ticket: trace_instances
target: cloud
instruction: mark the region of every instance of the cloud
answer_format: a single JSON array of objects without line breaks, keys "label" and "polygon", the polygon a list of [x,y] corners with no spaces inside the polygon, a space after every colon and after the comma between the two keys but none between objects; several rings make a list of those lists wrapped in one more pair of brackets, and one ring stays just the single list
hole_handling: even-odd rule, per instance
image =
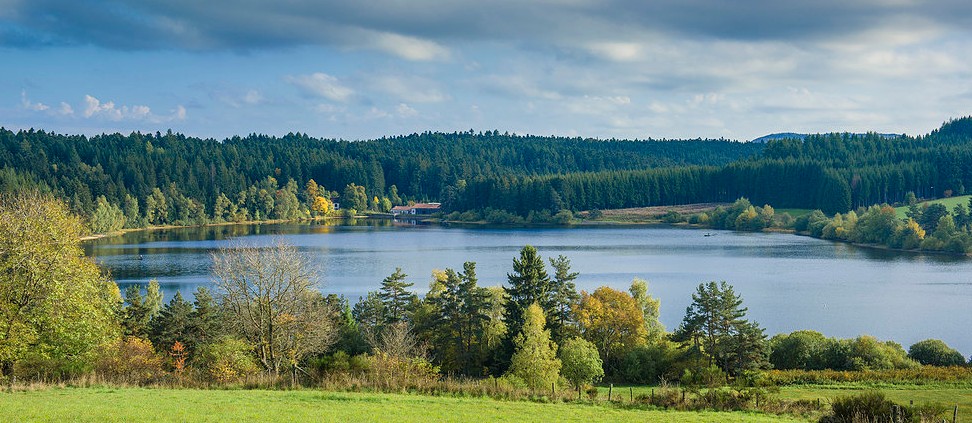
[{"label": "cloud", "polygon": [[21,106],[25,109],[33,111],[46,111],[50,107],[42,103],[35,103],[30,101],[27,96],[26,90],[22,90],[21,95]]},{"label": "cloud", "polygon": [[[75,3],[56,0],[0,0],[2,32],[21,36],[2,38],[3,44],[21,47],[44,45],[94,45],[119,49],[243,50],[311,45],[372,48],[409,60],[440,60],[451,56],[449,46],[469,40],[487,42],[519,42],[550,45],[568,42],[646,39],[645,33],[727,40],[800,42],[809,39],[841,39],[882,26],[886,22],[904,19],[921,20],[951,31],[967,31],[972,25],[972,3],[965,0],[938,0],[931,2],[902,0],[825,0],[792,2],[773,0],[696,0],[668,1],[616,0],[531,1],[425,0],[406,1],[390,0],[351,2],[344,0],[239,1],[235,0],[93,0]],[[627,47],[607,45],[606,53],[625,57],[632,53]],[[909,32],[908,27],[898,27],[900,32]]]},{"label": "cloud", "polygon": [[419,115],[418,111],[408,105],[404,103],[400,103],[396,108],[396,112],[399,116],[409,118],[414,117]]},{"label": "cloud", "polygon": [[352,89],[342,85],[336,77],[323,73],[319,72],[308,75],[286,76],[285,81],[297,87],[304,95],[328,99],[333,101],[342,102],[346,102],[355,93]]},{"label": "cloud", "polygon": [[374,48],[407,60],[418,61],[444,60],[449,58],[450,54],[448,49],[435,42],[414,37],[401,35],[393,33],[380,33],[373,36],[371,43]]},{"label": "cloud", "polygon": [[[103,102],[97,98],[90,95],[85,95],[82,116],[88,119],[103,119],[114,122],[125,121],[136,121],[152,123],[158,123],[183,120],[186,118],[186,109],[179,104],[171,114],[166,116],[155,115],[148,106],[141,105],[125,106],[116,106],[113,101]],[[62,110],[69,111],[73,115],[73,110],[70,105],[62,103]]]}]

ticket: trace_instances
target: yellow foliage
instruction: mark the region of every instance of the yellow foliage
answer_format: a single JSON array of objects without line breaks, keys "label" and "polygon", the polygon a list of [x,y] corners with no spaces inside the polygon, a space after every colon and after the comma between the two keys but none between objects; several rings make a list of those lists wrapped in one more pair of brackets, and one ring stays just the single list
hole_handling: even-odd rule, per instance
[{"label": "yellow foliage", "polygon": [[591,295],[583,291],[577,313],[582,332],[584,337],[595,344],[605,361],[621,356],[628,351],[643,344],[647,333],[644,322],[644,312],[630,294],[604,286],[597,289]]},{"label": "yellow foliage", "polygon": [[333,203],[325,197],[321,196],[317,196],[314,200],[312,207],[312,212],[319,216],[324,216],[330,213],[333,209]]}]

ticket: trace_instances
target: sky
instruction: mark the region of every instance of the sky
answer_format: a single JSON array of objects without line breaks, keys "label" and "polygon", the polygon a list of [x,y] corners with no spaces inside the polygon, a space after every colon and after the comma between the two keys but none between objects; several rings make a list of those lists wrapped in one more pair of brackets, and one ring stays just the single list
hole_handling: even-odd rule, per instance
[{"label": "sky", "polygon": [[71,134],[173,131],[208,139],[256,133],[278,135],[299,131],[315,137],[357,140],[428,131],[497,130],[510,133],[608,138],[722,138],[745,140],[776,132],[866,132],[926,134],[947,120],[972,114],[972,1],[961,0],[247,0],[0,0],[0,125],[9,129],[33,128]]}]

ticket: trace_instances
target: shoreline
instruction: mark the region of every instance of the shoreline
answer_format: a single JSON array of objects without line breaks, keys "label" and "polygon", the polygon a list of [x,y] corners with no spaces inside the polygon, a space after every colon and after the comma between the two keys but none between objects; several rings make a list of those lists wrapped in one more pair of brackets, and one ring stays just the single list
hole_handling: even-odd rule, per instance
[{"label": "shoreline", "polygon": [[[660,219],[602,220],[591,220],[585,219],[567,224],[526,222],[520,223],[493,223],[486,221],[455,221],[432,217],[408,219],[447,227],[451,225],[477,227],[491,226],[515,228],[548,227],[580,227],[589,228],[605,226],[617,227],[666,226],[689,229],[728,230],[714,228],[709,226],[684,222],[670,223]],[[159,225],[140,228],[128,228],[104,234],[94,234],[81,237],[79,241],[83,242],[119,236],[129,233],[145,231],[242,225],[274,224],[300,222],[309,222],[344,219],[384,219],[395,220],[395,216],[388,214],[371,214],[349,217],[337,216],[297,219],[282,219],[251,221],[210,223],[199,225]],[[810,233],[783,228],[766,228],[759,231],[743,231],[727,229],[732,232],[773,233],[789,234],[848,245],[860,248],[893,252],[967,258],[972,257],[972,253],[965,254],[942,251],[897,248],[878,244],[858,243],[844,240],[813,237]]]}]

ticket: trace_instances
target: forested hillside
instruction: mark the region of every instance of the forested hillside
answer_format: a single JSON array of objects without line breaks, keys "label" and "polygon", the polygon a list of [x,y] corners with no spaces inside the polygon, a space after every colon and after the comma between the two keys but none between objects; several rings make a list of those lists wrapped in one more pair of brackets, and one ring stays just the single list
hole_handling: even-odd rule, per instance
[{"label": "forested hillside", "polygon": [[972,118],[949,121],[939,129],[923,137],[890,137],[880,134],[829,134],[808,136],[804,140],[782,139],[769,141],[760,155],[721,166],[694,166],[618,171],[605,171],[567,174],[482,177],[470,181],[461,193],[459,204],[468,209],[497,208],[520,214],[533,210],[566,208],[571,210],[600,209],[721,201],[725,203],[744,196],[756,204],[770,204],[776,207],[819,209],[831,214],[873,204],[902,202],[909,191],[926,198],[963,194],[972,182]]},{"label": "forested hillside", "polygon": [[408,201],[441,201],[447,211],[496,209],[524,216],[531,212],[599,209],[721,201],[728,202],[745,196],[754,203],[786,208],[809,208],[834,213],[874,204],[902,202],[909,191],[926,198],[963,194],[972,182],[972,117],[950,121],[928,135],[916,137],[869,134],[825,134],[796,139],[775,139],[764,143],[741,143],[722,140],[634,141],[508,135],[497,132],[428,133],[355,142],[311,138],[302,134],[289,134],[281,138],[259,135],[218,140],[194,138],[172,133],[84,136],[59,135],[42,131],[0,131],[0,193],[33,187],[52,192],[66,201],[75,213],[89,217],[97,231],[154,224],[178,224],[305,217],[317,210],[326,213],[330,201],[339,201],[347,208],[382,211]]},{"label": "forested hillside", "polygon": [[[366,188],[366,202],[373,197],[388,197],[393,204],[405,200],[438,200],[445,188],[469,179],[699,165],[721,165],[757,154],[763,146],[719,140],[651,141],[600,140],[509,135],[490,130],[485,133],[428,133],[358,142],[317,139],[294,133],[281,138],[258,135],[223,140],[201,139],[175,134],[115,134],[92,137],[59,135],[42,131],[0,131],[0,190],[8,192],[30,186],[42,186],[66,200],[74,211],[88,217],[98,211],[98,196],[104,196],[107,203],[124,209],[126,215],[138,210],[148,223],[197,222],[201,216],[219,218],[221,194],[254,219],[259,211],[262,218],[272,217],[278,189],[288,190],[300,197],[306,182],[313,180],[336,196],[350,184]],[[163,201],[169,210],[164,219],[144,215]],[[291,179],[300,187],[286,187]],[[150,200],[157,188],[156,201]],[[129,216],[129,227],[136,221]]]}]

